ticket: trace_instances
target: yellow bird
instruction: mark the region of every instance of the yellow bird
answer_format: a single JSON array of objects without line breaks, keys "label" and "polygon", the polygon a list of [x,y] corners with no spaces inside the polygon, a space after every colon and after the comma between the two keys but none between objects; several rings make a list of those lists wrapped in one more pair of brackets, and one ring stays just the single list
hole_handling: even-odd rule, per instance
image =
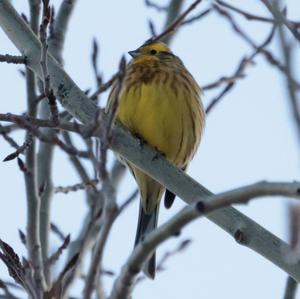
[{"label": "yellow bird", "polygon": [[[117,119],[134,134],[141,137],[144,141],[164,155],[174,165],[184,170],[193,157],[200,141],[205,121],[205,113],[200,98],[201,90],[193,77],[185,67],[181,60],[171,52],[167,45],[159,41],[149,40],[136,50],[128,52],[133,58],[128,65],[119,98],[119,104],[116,115]],[[138,224],[135,245],[142,241],[146,235],[156,229],[160,200],[165,190],[165,206],[170,207],[174,201],[175,195],[136,167],[130,161],[124,161],[132,173],[139,187],[141,197]],[[155,275],[155,252],[142,269],[146,275],[153,279]],[[109,96],[109,100],[113,98],[116,91],[116,86],[114,86]]]}]

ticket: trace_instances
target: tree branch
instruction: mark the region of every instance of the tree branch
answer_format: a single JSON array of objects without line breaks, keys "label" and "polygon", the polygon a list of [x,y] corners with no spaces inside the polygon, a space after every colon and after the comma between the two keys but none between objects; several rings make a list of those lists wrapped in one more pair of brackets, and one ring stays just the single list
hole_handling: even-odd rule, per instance
[{"label": "tree branch", "polygon": [[[288,98],[290,102],[292,110],[292,114],[294,118],[294,123],[295,121],[298,137],[298,142],[300,142],[300,114],[299,99],[297,95],[297,90],[298,86],[295,84],[296,80],[294,78],[293,62],[292,59],[293,51],[291,42],[289,42],[287,38],[283,27],[283,23],[278,19],[279,25],[279,43],[284,61],[284,67],[283,71],[284,79],[286,83]],[[274,4],[273,10],[278,13],[278,8]],[[275,13],[274,17],[278,15]]]},{"label": "tree branch", "polygon": [[271,4],[268,0],[261,0],[262,3],[266,6],[269,11],[273,16],[277,23],[281,25],[285,25],[285,26],[298,41],[300,41],[300,34],[297,30],[291,23],[290,21],[286,19],[285,15],[281,12],[280,11],[278,6],[276,5]]},{"label": "tree branch", "polygon": [[26,57],[20,56],[16,56],[5,54],[7,55],[0,55],[0,62],[3,62],[15,64],[26,64]]},{"label": "tree branch", "polygon": [[[233,204],[249,202],[251,199],[263,196],[273,196],[280,195],[299,198],[300,183],[275,183],[261,182],[255,184],[233,190],[204,198],[197,203],[184,208],[168,221],[146,237],[145,240],[136,247],[123,267],[119,276],[115,281],[110,299],[121,299],[128,298],[131,294],[132,289],[137,275],[141,270],[144,263],[156,248],[166,240],[171,237],[179,231],[185,226],[197,218]],[[245,245],[251,242],[247,235],[239,231],[237,238],[237,241]]]},{"label": "tree branch", "polygon": [[[38,184],[47,186],[46,187],[41,197],[41,216],[40,214],[41,222],[40,233],[43,252],[43,260],[45,267],[45,273],[48,280],[50,280],[51,273],[50,272],[50,268],[47,262],[48,257],[50,218],[50,208],[51,210],[50,202],[54,192],[52,178],[52,167],[53,163],[54,147],[52,144],[47,144],[41,141],[38,156]],[[47,71],[50,78],[51,76],[51,83],[53,86],[54,82],[53,74],[49,68],[49,57],[53,57],[60,63],[62,63],[62,54],[67,28],[74,8],[77,0],[63,0],[59,9],[56,17],[51,27],[51,36],[49,36],[48,41],[49,51],[52,56],[48,54],[44,58],[47,63],[48,69]],[[57,121],[58,117],[56,115],[58,114],[54,95],[59,96],[54,89],[48,96],[49,98],[50,108],[47,102],[41,102],[40,112],[41,118],[48,118],[53,115],[52,119]],[[50,137],[55,138],[56,132],[50,129],[46,129],[42,132]],[[39,76],[41,80],[44,77]]]},{"label": "tree branch", "polygon": [[153,41],[162,40],[166,43],[170,43],[170,34],[171,34],[180,26],[184,19],[202,0],[197,0],[192,3],[183,13],[178,16],[177,16],[180,10],[183,1],[181,0],[172,0],[169,7],[169,10],[166,23],[165,28],[162,33],[159,34],[159,35],[152,38]]},{"label": "tree branch", "polygon": [[[27,204],[27,243],[26,245],[30,261],[33,265],[33,269],[35,277],[35,281],[37,285],[38,298],[46,288],[46,282],[43,271],[42,252],[39,230],[40,224],[40,198],[38,193],[37,180],[36,149],[36,143],[33,137],[31,144],[26,152],[26,156],[24,176],[25,181]],[[34,103],[36,99],[36,77],[32,69],[26,68],[26,81],[27,103],[27,112],[29,117],[36,117],[37,113],[37,108]],[[40,8],[40,2],[35,0],[29,0],[30,12],[30,25],[33,31],[36,33],[38,32],[38,27]],[[26,139],[33,136],[28,130],[26,133]]]},{"label": "tree branch", "polygon": [[[247,19],[247,20],[254,21],[258,21],[268,23],[275,24],[277,23],[275,19],[258,16],[247,12],[232,5],[227,3],[224,1],[220,0],[216,0],[216,3],[233,11],[241,15]],[[294,26],[300,26],[300,22],[287,21],[290,23]]]},{"label": "tree branch", "polygon": [[288,276],[287,280],[286,285],[284,296],[283,298],[286,299],[295,299],[296,297],[297,292],[297,288],[298,284],[297,281],[292,278],[293,277]]}]

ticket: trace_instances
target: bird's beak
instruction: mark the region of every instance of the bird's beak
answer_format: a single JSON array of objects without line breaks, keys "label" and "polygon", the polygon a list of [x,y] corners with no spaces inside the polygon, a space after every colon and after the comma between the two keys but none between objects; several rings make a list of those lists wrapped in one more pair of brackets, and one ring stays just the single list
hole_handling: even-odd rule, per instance
[{"label": "bird's beak", "polygon": [[139,50],[137,49],[138,50],[129,51],[128,54],[132,57],[134,58],[139,56],[141,54]]}]

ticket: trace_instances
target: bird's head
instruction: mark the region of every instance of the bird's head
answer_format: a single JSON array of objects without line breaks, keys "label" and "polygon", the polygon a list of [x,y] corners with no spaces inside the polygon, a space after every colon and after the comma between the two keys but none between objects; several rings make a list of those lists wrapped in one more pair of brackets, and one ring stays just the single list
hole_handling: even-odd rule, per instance
[{"label": "bird's head", "polygon": [[147,41],[141,46],[135,50],[127,52],[133,57],[133,62],[144,62],[159,61],[169,59],[175,55],[172,52],[165,43],[158,41],[154,41],[151,40]]}]

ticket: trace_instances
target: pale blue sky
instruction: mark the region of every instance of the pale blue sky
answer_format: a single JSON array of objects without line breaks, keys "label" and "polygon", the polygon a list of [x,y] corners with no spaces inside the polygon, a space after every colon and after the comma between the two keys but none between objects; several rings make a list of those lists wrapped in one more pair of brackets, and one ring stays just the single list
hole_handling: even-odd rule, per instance
[{"label": "pale blue sky", "polygon": [[[281,75],[260,56],[255,65],[246,69],[247,78],[240,81],[208,117],[204,136],[199,150],[189,168],[189,175],[214,192],[223,191],[261,180],[278,181],[291,181],[299,178],[299,163],[296,137],[284,84]],[[237,245],[231,237],[205,218],[188,226],[178,239],[172,239],[158,249],[158,257],[182,240],[189,237],[193,242],[186,251],[170,259],[166,265],[166,271],[158,274],[154,282],[145,279],[136,289],[133,298],[177,298],[221,298],[242,299],[263,298],[282,298],[286,274],[266,260],[248,249]],[[96,37],[100,45],[100,67],[106,80],[115,72],[121,55],[137,47],[149,37],[147,21],[150,16],[159,30],[164,21],[164,15],[156,13],[153,9],[146,9],[142,0],[120,1],[104,1],[78,0],[78,4],[71,22],[64,56],[66,69],[77,84],[83,89],[95,86],[90,61],[92,37]],[[180,56],[200,85],[206,85],[224,75],[232,75],[243,55],[252,53],[251,47],[232,33],[230,25],[216,14],[212,14],[203,21],[181,29],[171,46],[176,55]],[[18,237],[17,228],[25,230],[26,208],[22,173],[17,170],[16,161],[6,163],[0,163],[1,190],[0,237],[9,243],[22,255],[25,251]],[[105,254],[104,266],[117,272],[128,256],[133,245],[138,207],[136,202],[115,223]],[[281,238],[286,239],[286,201],[282,199],[266,198],[238,208]],[[52,214],[54,222],[58,224],[65,233],[70,233],[74,239],[86,210],[83,191],[68,195],[58,195],[54,197]],[[2,96],[0,103],[0,112],[22,113],[26,107],[24,81],[18,73],[16,66],[1,64],[0,69]],[[54,181],[56,185],[70,185],[79,181],[70,164],[66,155],[57,151],[55,156]],[[269,32],[268,26],[236,17],[244,29],[260,44]],[[267,15],[266,10],[258,0],[233,1],[227,1],[256,14]],[[127,175],[117,196],[121,202],[136,187],[133,179]],[[0,30],[0,53],[18,53],[10,42]],[[161,208],[160,223],[165,221],[184,205],[179,198],[170,212]],[[297,0],[289,0],[288,4],[290,17],[297,17]],[[3,158],[13,150],[0,138],[1,153]],[[26,0],[14,0],[19,12],[27,12]],[[206,107],[215,92],[206,92],[202,100]],[[194,13],[203,10],[210,2],[204,0]],[[278,57],[278,39],[270,45]],[[1,277],[7,277],[5,268],[0,264]],[[52,249],[59,245],[59,241],[53,236]],[[80,295],[82,284],[77,284],[75,294]],[[15,135],[21,144],[23,135],[19,133]],[[112,281],[109,277],[106,281],[108,291]],[[54,4],[61,3],[55,0]]]}]

